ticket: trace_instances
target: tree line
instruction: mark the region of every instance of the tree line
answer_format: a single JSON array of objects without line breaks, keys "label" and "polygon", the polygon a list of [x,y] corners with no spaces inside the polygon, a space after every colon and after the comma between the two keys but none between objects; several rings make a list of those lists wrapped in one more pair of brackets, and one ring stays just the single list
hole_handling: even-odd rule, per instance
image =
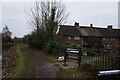
[{"label": "tree line", "polygon": [[56,49],[55,51],[59,50],[61,46],[60,43],[57,42],[55,38],[57,30],[58,30],[59,25],[64,24],[62,23],[66,23],[67,19],[69,14],[66,12],[65,5],[64,6],[63,2],[54,0],[50,1],[50,0],[49,1],[45,1],[41,0],[40,2],[36,2],[34,5],[34,7],[30,9],[30,10],[27,14],[27,20],[29,25],[33,30],[31,34],[29,35],[24,36],[24,39],[25,41],[28,40],[27,42],[29,45],[31,47],[39,49],[45,49],[49,48],[48,51],[50,52],[55,52],[50,50],[54,48]]},{"label": "tree line", "polygon": [[7,25],[3,28],[2,33],[2,43],[10,43],[12,41],[11,37],[12,35],[12,31],[11,33]]}]

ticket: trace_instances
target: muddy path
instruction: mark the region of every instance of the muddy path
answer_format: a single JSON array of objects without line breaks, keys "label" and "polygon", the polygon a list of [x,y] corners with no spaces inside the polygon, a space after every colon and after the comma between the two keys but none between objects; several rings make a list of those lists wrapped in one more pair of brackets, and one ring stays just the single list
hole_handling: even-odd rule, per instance
[{"label": "muddy path", "polygon": [[[60,66],[61,68],[65,69],[77,67],[79,65],[75,62],[77,61],[71,61],[67,62],[68,66],[63,66],[64,62],[56,62],[52,63],[48,62],[45,58],[45,53],[41,51],[33,50],[35,49],[25,48],[24,50],[24,54],[25,53],[30,57],[32,58],[36,65],[35,68],[35,78],[58,78],[56,77],[56,73],[59,69],[56,65],[55,67],[56,64]],[[92,63],[96,60],[98,59],[96,58],[82,58],[81,61],[81,63]]]},{"label": "muddy path", "polygon": [[[65,69],[78,67],[79,66],[76,60],[69,61],[67,60],[66,64],[69,66],[63,66],[64,62],[56,62],[55,64],[59,65],[60,66]],[[91,64],[99,58],[94,57],[92,58],[81,58],[81,64],[87,63]]]},{"label": "muddy path", "polygon": [[45,54],[41,51],[34,50],[29,48],[25,48],[24,51],[26,54],[32,58],[36,65],[35,68],[35,78],[56,78],[56,74],[57,70],[58,70],[56,66],[55,66],[51,63],[47,62],[44,58],[45,58]]}]

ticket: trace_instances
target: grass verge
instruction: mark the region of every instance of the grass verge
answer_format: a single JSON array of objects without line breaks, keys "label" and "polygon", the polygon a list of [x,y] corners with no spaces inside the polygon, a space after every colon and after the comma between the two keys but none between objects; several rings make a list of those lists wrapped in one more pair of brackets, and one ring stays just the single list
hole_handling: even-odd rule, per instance
[{"label": "grass verge", "polygon": [[58,62],[57,58],[59,57],[57,56],[46,54],[45,59],[49,62],[51,63]]},{"label": "grass verge", "polygon": [[97,79],[97,70],[94,68],[95,67],[87,63],[83,64],[82,63],[80,67],[65,69],[61,69],[61,67],[57,73],[57,78],[74,78],[83,79],[87,79],[92,78],[93,79]]},{"label": "grass verge", "polygon": [[19,43],[16,47],[17,58],[16,65],[16,66],[13,70],[12,75],[10,75],[6,78],[34,78],[35,64],[30,57],[27,56],[22,49],[23,48],[27,47],[23,45],[19,45]]}]

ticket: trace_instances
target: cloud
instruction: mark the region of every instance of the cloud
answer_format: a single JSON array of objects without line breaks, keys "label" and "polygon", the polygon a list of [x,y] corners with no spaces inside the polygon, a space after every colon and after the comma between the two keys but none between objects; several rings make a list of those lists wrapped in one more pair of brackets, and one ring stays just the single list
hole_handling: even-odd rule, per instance
[{"label": "cloud", "polygon": [[[2,26],[2,3],[0,3],[0,26]],[[0,27],[0,32],[1,34],[2,27]]]},{"label": "cloud", "polygon": [[33,3],[24,3],[20,2],[22,3],[10,2],[4,2],[6,3],[2,3],[2,27],[6,26],[4,25],[8,25],[8,26],[15,37],[16,36],[21,37],[28,33],[29,33],[28,25],[27,24],[26,20],[25,16],[26,18],[25,8],[30,8],[30,5],[31,7]]},{"label": "cloud", "polygon": [[119,0],[118,7],[118,26],[120,29],[120,2]]},{"label": "cloud", "polygon": [[[65,2],[63,3],[67,6],[66,7],[68,13],[69,11],[70,15],[68,19],[68,23],[69,25],[74,23],[76,21],[80,23],[80,25],[88,25],[92,23],[96,26],[107,26],[109,24],[113,24],[113,26],[117,27],[118,25],[117,20],[118,22],[118,5],[117,7],[118,3],[116,2],[99,2],[101,3],[97,2]],[[33,6],[33,3],[29,2],[3,2],[2,5],[2,13],[0,13],[1,16],[2,14],[2,27],[6,26],[4,25],[8,25],[8,26],[15,37],[16,36],[21,37],[30,32],[30,29],[28,25],[27,24],[26,19],[26,15],[25,10],[28,9]]]},{"label": "cloud", "polygon": [[98,2],[100,3],[96,2],[80,2],[76,3],[78,2],[75,2],[71,3],[67,3],[66,8],[67,6],[67,11],[71,13],[70,14],[69,19],[73,21],[71,21],[69,22],[74,23],[74,21],[78,21],[80,24],[85,25],[92,23],[96,24],[98,26],[104,26],[109,24],[113,24],[116,28],[118,25],[117,26],[118,16],[118,8],[117,4],[119,3],[115,2]]}]

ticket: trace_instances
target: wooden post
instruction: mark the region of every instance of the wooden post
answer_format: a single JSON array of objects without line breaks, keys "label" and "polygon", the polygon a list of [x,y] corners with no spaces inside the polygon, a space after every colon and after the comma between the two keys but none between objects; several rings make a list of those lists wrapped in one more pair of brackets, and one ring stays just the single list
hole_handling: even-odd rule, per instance
[{"label": "wooden post", "polygon": [[81,56],[81,48],[79,48],[78,59],[78,63],[80,68]]},{"label": "wooden post", "polygon": [[65,48],[64,57],[64,65],[66,65],[67,53]]}]

